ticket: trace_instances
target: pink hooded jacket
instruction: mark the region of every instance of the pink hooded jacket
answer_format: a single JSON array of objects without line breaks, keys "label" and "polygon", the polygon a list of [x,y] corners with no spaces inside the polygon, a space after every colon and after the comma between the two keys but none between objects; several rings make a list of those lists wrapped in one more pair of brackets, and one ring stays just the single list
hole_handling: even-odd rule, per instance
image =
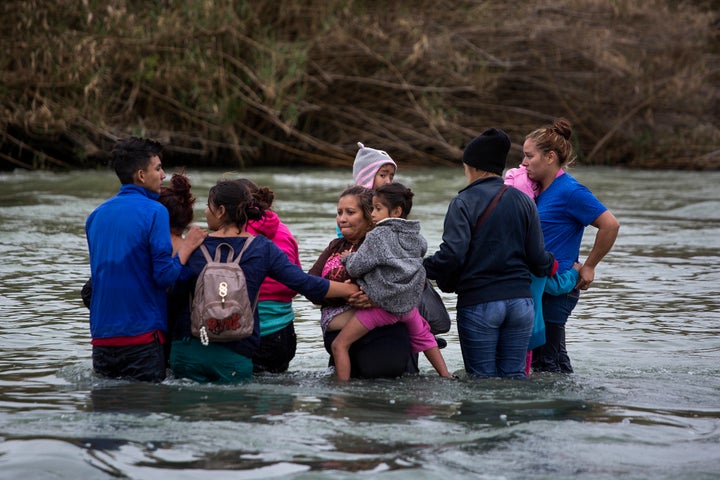
[{"label": "pink hooded jacket", "polygon": [[[254,235],[260,234],[266,237],[278,246],[281,250],[287,254],[289,260],[296,265],[301,266],[298,244],[296,240],[286,225],[280,221],[279,217],[275,212],[268,210],[262,220],[248,222],[247,228],[248,232]],[[258,301],[267,301],[291,302],[296,293],[279,282],[273,279],[266,277],[261,286]]]},{"label": "pink hooded jacket", "polygon": [[[533,199],[536,199],[539,194],[539,185],[528,177],[526,166],[521,165],[517,168],[509,169],[505,174],[505,178],[504,183],[521,191]],[[557,174],[556,178],[565,173],[563,169],[560,169]]]}]

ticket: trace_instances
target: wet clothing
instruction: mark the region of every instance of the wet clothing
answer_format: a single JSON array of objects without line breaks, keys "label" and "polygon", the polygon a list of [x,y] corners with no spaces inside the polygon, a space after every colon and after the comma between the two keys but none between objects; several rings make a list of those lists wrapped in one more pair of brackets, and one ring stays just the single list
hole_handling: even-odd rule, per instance
[{"label": "wet clothing", "polygon": [[89,251],[92,283],[92,296],[90,302],[90,330],[93,339],[138,335],[155,331],[167,332],[167,318],[166,291],[179,277],[183,268],[178,258],[173,256],[167,208],[157,201],[158,195],[136,185],[122,185],[118,194],[95,209],[86,220],[86,233]]},{"label": "wet clothing", "polygon": [[[537,202],[546,248],[554,253],[559,263],[559,272],[566,272],[578,260],[580,247],[585,228],[607,210],[588,189],[568,173],[556,178],[545,191],[538,196]],[[533,351],[533,370],[566,373],[572,373],[573,369],[565,346],[565,324],[579,300],[580,290],[572,290],[571,292],[554,295],[546,292],[543,296],[542,307],[546,330],[546,343]]]},{"label": "wet clothing", "polygon": [[159,338],[155,337],[150,343],[124,346],[105,346],[93,345],[92,352],[93,370],[98,374],[108,378],[155,382],[160,382],[164,380],[166,375],[166,369],[165,352]]},{"label": "wet clothing", "polygon": [[[396,323],[395,324],[374,329],[356,341],[350,346],[349,353],[351,364],[351,378],[396,378],[408,373],[414,374],[419,372],[417,355],[412,354],[408,332],[404,323]],[[341,330],[327,331],[324,337],[324,345],[326,350],[330,355],[329,366],[334,366],[331,345]]]},{"label": "wet clothing", "polygon": [[415,353],[423,352],[431,348],[438,346],[437,341],[431,331],[428,323],[420,314],[416,306],[410,312],[403,314],[393,314],[381,308],[373,308],[356,310],[355,316],[362,325],[369,330],[397,323],[402,323],[406,326],[410,340],[412,352]]},{"label": "wet clothing", "polygon": [[481,303],[471,306],[459,307],[457,311],[457,328],[465,370],[472,377],[497,377],[526,378],[526,355],[528,351],[528,341],[533,325],[534,310],[532,298],[515,298]]},{"label": "wet clothing", "polygon": [[272,373],[282,373],[287,371],[290,363],[295,356],[297,348],[297,338],[293,322],[282,329],[261,337],[260,345],[253,355],[253,373],[260,373],[265,372]]},{"label": "wet clothing", "polygon": [[[249,298],[255,299],[264,279],[268,276],[283,283],[288,287],[303,294],[311,301],[319,303],[327,293],[329,286],[328,280],[307,274],[298,266],[289,261],[287,255],[265,236],[257,236],[242,256],[240,263],[246,278]],[[235,355],[243,356],[250,360],[260,344],[260,329],[259,312],[255,308],[253,333],[249,337],[235,342],[211,343],[200,352],[207,352],[211,355],[220,355],[226,360],[233,357],[224,351],[212,353],[220,349],[231,351]],[[171,366],[175,376],[189,376],[195,380],[204,378],[204,381],[217,381],[211,376],[204,376],[203,371],[195,370],[193,366],[201,363],[193,362],[187,365],[185,354],[173,355],[178,341],[175,341],[171,353]],[[194,275],[188,280],[177,283],[176,288],[190,295],[194,290],[198,275],[207,262],[198,248],[191,256],[187,264]],[[220,237],[210,236],[205,239],[204,243],[213,259],[219,244],[228,243],[237,254],[242,248],[249,237]],[[185,320],[179,319],[175,334],[176,339],[184,340],[192,338],[189,317]],[[241,380],[252,374],[252,361],[249,370],[238,371],[233,375],[222,375],[223,382],[229,378]],[[220,260],[224,261],[227,257],[227,248],[222,248]],[[186,343],[186,349],[192,347],[193,342]],[[228,368],[236,368],[230,361]]]},{"label": "wet clothing", "polygon": [[[417,373],[417,355],[412,354],[407,328],[401,323],[393,325],[376,328],[350,346],[351,374],[352,378],[394,378],[406,373]],[[355,251],[363,243],[360,241],[356,246],[343,237],[332,240],[308,272],[332,280],[343,282],[351,278],[340,258],[341,254],[348,250]],[[330,354],[329,365],[334,365],[331,347],[332,342],[340,332],[337,330],[328,332],[326,328],[334,316],[353,308],[343,299],[325,299],[321,304],[321,325],[326,351]]]},{"label": "wet clothing", "polygon": [[439,251],[424,261],[428,277],[436,280],[441,290],[457,292],[457,328],[466,371],[472,376],[493,377],[525,377],[526,355],[533,327],[534,311],[530,289],[531,275],[544,277],[554,272],[555,262],[552,254],[545,250],[537,210],[531,198],[515,188],[505,190],[495,207],[480,227],[476,228],[478,221],[503,186],[503,179],[497,175],[476,180],[462,190],[451,202],[446,215],[442,240]]},{"label": "wet clothing", "polygon": [[[296,340],[293,323],[295,317],[292,305],[292,300],[296,292],[272,278],[266,277],[261,286],[257,305],[260,321],[260,345],[253,358],[253,368],[255,372],[267,371],[273,373],[282,373],[288,369],[290,360],[294,357],[296,350]],[[281,221],[275,212],[267,210],[261,220],[248,222],[247,228],[248,232],[254,235],[262,235],[268,238],[284,252],[293,264],[301,266],[298,244],[288,227]]]},{"label": "wet clothing", "polygon": [[253,363],[249,357],[235,353],[230,349],[219,346],[221,344],[211,344],[207,346],[202,345],[200,339],[193,337],[187,337],[181,340],[173,341],[170,356],[173,374],[177,378],[187,378],[198,382],[233,383],[248,380],[252,377],[253,369]]}]

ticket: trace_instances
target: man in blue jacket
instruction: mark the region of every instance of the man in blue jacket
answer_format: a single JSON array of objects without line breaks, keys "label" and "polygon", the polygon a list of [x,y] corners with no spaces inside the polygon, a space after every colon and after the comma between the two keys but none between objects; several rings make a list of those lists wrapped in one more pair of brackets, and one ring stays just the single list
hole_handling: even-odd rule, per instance
[{"label": "man in blue jacket", "polygon": [[113,150],[111,162],[122,185],[118,194],[97,207],[86,220],[86,234],[89,251],[93,292],[90,307],[90,325],[93,349],[93,368],[97,374],[107,377],[159,382],[166,378],[163,348],[167,327],[166,289],[178,279],[185,263],[194,249],[201,244],[207,233],[195,226],[189,230],[184,243],[174,257],[172,251],[168,210],[157,201],[165,175],[161,162],[163,148],[161,144],[152,140],[133,137],[119,142]]}]

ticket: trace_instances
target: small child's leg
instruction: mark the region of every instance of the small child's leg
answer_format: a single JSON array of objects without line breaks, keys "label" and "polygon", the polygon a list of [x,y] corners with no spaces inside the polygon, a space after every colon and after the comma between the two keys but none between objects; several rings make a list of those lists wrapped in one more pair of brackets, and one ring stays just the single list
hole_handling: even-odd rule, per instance
[{"label": "small child's leg", "polygon": [[426,350],[423,352],[428,360],[438,373],[441,377],[452,377],[448,370],[440,349],[436,346]]},{"label": "small child's leg", "polygon": [[351,369],[351,364],[349,354],[349,350],[352,344],[370,331],[363,325],[354,314],[353,317],[347,322],[333,342],[331,347],[335,364],[337,378],[342,381],[346,381],[350,379]]}]

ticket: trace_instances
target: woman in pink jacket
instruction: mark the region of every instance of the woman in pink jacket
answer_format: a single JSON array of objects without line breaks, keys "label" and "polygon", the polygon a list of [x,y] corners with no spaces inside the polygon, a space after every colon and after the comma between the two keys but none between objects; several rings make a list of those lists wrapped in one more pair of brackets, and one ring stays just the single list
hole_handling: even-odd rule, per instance
[{"label": "woman in pink jacket", "polygon": [[[266,278],[260,288],[257,307],[260,321],[260,345],[253,357],[253,373],[281,373],[287,371],[290,361],[295,357],[297,341],[294,326],[294,312],[291,301],[297,293],[271,278]],[[266,210],[261,220],[249,221],[247,229],[249,234],[265,236],[285,252],[292,263],[300,266],[298,243],[288,228],[271,209],[275,194],[268,187],[260,187],[248,179],[240,179],[253,195],[256,202]]]}]

